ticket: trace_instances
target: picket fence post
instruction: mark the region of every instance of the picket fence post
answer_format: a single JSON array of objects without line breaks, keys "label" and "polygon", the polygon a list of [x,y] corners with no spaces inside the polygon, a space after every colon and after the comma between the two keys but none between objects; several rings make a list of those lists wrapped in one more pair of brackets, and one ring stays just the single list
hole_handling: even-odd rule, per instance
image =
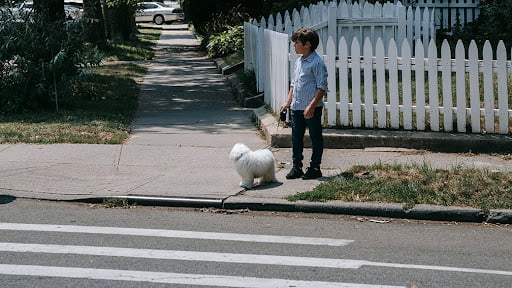
[{"label": "picket fence post", "polygon": [[408,41],[404,41],[402,45],[402,79],[402,83],[403,95],[402,93],[403,101],[403,127],[407,130],[411,130],[413,126],[412,125],[412,80],[411,73],[412,67],[411,63],[412,55],[410,46]]},{"label": "picket fence post", "polygon": [[336,104],[337,103],[336,98],[336,51],[334,39],[333,37],[329,37],[327,42],[326,53],[326,63],[328,74],[328,81],[327,102],[326,106],[327,110],[328,125],[332,126],[336,125],[336,114],[337,109]]},{"label": "picket fence post", "polygon": [[498,44],[497,51],[497,70],[498,78],[497,76],[498,86],[498,118],[499,134],[508,134],[509,130],[508,125],[509,127],[508,96],[508,86],[507,81],[508,77],[507,70],[507,52],[504,43],[501,39]]},{"label": "picket fence post", "polygon": [[425,115],[425,83],[424,79],[425,65],[424,59],[426,58],[424,54],[424,47],[421,39],[418,39],[415,44],[415,92],[416,100],[415,98],[416,106],[416,126],[417,130],[425,130],[425,124],[426,120]]},{"label": "picket fence post", "polygon": [[340,103],[339,107],[340,115],[340,124],[343,126],[349,126],[349,105],[348,70],[348,48],[346,40],[343,36],[339,42],[338,48],[339,62],[339,66],[338,76],[340,91],[339,90]]},{"label": "picket fence post", "polygon": [[461,40],[459,40],[456,45],[456,53],[455,57],[456,65],[456,102],[457,130],[459,132],[466,132],[466,94],[465,71],[465,50],[463,44]]},{"label": "picket fence post", "polygon": [[387,113],[386,104],[386,100],[385,73],[385,52],[383,40],[379,38],[376,44],[376,70],[377,92],[377,110],[378,124],[378,128],[386,128],[386,118]]},{"label": "picket fence post", "polygon": [[364,77],[363,81],[364,85],[364,102],[365,128],[374,128],[373,113],[374,112],[373,105],[373,52],[372,45],[368,36],[365,40],[363,50],[363,61]]},{"label": "picket fence post", "polygon": [[447,132],[453,131],[453,120],[452,109],[453,105],[452,94],[452,80],[451,76],[452,72],[451,63],[451,53],[449,45],[447,40],[445,39],[442,44],[441,51],[442,76],[443,98],[443,104],[444,108],[443,115],[444,122],[443,123],[444,130]]},{"label": "picket fence post", "polygon": [[398,77],[398,48],[394,40],[391,40],[389,47],[389,61],[388,65],[389,69],[389,86],[390,108],[390,124],[392,129],[398,129],[400,124],[399,123],[400,110],[399,105],[399,86]]},{"label": "picket fence post", "polygon": [[[356,73],[352,73],[352,118],[352,122],[354,127],[361,127],[361,88],[360,90],[361,85],[360,72]],[[360,58],[361,60],[360,51],[360,47],[359,42],[357,37],[355,37],[352,42],[351,51],[351,57],[352,61],[351,64],[352,71],[361,71],[361,65]]]},{"label": "picket fence post", "polygon": [[472,132],[475,133],[479,133],[480,131],[480,96],[479,85],[478,56],[478,51],[475,40],[472,40],[468,52],[468,59],[469,57],[468,66],[469,71],[470,99],[470,112]]},{"label": "picket fence post", "polygon": [[435,40],[431,39],[429,44],[428,53],[428,69],[429,95],[430,117],[430,129],[433,131],[440,131],[439,118],[439,103],[438,80],[438,59],[437,48],[435,44]]}]

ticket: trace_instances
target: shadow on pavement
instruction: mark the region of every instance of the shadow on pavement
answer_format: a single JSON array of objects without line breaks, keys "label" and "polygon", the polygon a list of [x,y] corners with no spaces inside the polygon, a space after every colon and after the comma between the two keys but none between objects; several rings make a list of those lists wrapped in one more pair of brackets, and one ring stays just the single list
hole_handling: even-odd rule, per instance
[{"label": "shadow on pavement", "polygon": [[16,197],[9,195],[0,195],[0,205],[4,204],[8,204],[15,201],[16,199]]}]

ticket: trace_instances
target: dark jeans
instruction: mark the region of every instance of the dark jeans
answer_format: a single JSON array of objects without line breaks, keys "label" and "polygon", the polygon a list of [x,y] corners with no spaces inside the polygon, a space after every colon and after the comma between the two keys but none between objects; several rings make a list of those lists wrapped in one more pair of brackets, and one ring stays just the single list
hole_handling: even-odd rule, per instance
[{"label": "dark jeans", "polygon": [[306,127],[308,127],[312,145],[312,155],[310,165],[313,168],[320,168],[323,151],[323,140],[321,118],[323,110],[323,107],[316,107],[313,118],[309,119],[304,119],[304,110],[291,110],[292,141],[292,154],[293,166],[299,168],[303,167],[302,161],[304,157],[303,152],[304,145],[303,141]]}]

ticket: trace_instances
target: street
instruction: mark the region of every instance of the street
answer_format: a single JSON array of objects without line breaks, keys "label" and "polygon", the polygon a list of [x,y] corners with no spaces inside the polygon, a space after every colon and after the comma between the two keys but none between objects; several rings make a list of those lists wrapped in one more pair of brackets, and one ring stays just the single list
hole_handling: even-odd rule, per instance
[{"label": "street", "polygon": [[15,199],[0,203],[0,287],[214,287],[414,287],[509,287],[512,276],[510,265],[512,230],[510,226],[461,223],[447,223],[393,219],[378,219],[320,214],[298,214],[202,209],[188,209],[145,207],[105,208],[99,205]]}]

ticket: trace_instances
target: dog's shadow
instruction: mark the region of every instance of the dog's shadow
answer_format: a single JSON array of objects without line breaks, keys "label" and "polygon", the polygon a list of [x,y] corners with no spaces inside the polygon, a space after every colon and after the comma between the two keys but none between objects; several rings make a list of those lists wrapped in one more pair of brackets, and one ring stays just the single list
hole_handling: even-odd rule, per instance
[{"label": "dog's shadow", "polygon": [[[254,184],[252,188],[250,189],[245,188],[246,191],[251,191],[266,190],[276,188],[281,186],[285,184],[282,182],[276,181],[278,182],[266,182],[258,184]],[[315,180],[319,182],[325,182],[336,176],[324,176],[316,179]],[[311,181],[309,180],[304,180],[307,181]]]},{"label": "dog's shadow", "polygon": [[281,186],[284,184],[281,182],[263,182],[265,183],[255,184],[251,189],[247,189],[245,190],[251,191],[264,190],[276,188]]}]

